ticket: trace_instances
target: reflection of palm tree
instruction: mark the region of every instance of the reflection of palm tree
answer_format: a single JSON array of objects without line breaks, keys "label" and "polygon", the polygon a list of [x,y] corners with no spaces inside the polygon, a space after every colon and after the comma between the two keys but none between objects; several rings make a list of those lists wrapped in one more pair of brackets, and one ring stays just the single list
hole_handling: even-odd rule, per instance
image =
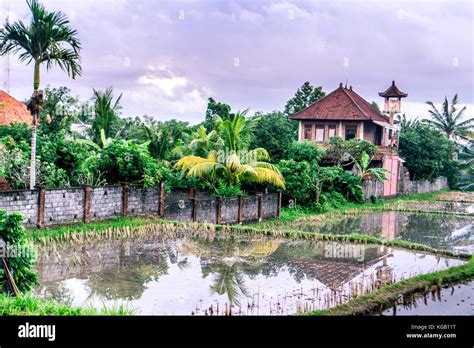
[{"label": "reflection of palm tree", "polygon": [[248,297],[248,291],[245,286],[243,274],[236,263],[230,265],[223,263],[220,264],[216,265],[217,270],[215,278],[214,283],[211,287],[212,292],[216,293],[220,295],[227,294],[230,304],[235,304],[239,307],[240,302],[239,298],[243,295]]}]

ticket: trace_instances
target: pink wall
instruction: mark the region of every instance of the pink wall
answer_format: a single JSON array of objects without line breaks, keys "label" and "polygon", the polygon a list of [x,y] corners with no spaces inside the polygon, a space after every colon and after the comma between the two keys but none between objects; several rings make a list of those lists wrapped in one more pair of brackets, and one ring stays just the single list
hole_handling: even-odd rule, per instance
[{"label": "pink wall", "polygon": [[398,182],[399,158],[397,154],[384,154],[383,161],[383,168],[384,168],[391,172],[387,174],[387,179],[384,183],[384,196],[388,196],[397,194]]}]

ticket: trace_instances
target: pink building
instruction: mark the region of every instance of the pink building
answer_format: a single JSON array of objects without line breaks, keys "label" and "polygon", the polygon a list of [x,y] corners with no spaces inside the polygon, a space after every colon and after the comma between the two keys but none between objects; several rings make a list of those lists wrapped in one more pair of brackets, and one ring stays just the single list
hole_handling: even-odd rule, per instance
[{"label": "pink building", "polygon": [[298,141],[307,140],[322,143],[328,142],[331,137],[338,136],[346,140],[354,139],[365,140],[377,146],[380,152],[374,159],[373,165],[385,168],[391,172],[387,175],[387,179],[383,184],[383,196],[396,195],[398,191],[399,166],[400,162],[396,140],[397,126],[394,121],[394,116],[401,112],[401,99],[408,95],[400,91],[393,81],[391,86],[384,92],[378,94],[385,99],[384,113],[380,113],[375,107],[360,96],[350,87],[343,87],[341,82],[338,88],[304,109],[288,117],[299,121],[298,134]]}]

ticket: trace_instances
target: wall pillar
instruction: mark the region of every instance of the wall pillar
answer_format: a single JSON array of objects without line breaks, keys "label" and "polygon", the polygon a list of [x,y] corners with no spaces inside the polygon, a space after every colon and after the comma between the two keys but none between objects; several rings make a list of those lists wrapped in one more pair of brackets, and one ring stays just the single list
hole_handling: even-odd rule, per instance
[{"label": "wall pillar", "polygon": [[278,192],[278,196],[277,209],[276,217],[279,218],[281,217],[281,212],[282,196],[282,192]]},{"label": "wall pillar", "polygon": [[192,206],[192,218],[191,216],[192,222],[195,222],[196,220],[196,191],[194,188],[190,188],[188,192],[189,199],[191,200]]},{"label": "wall pillar", "polygon": [[90,216],[91,196],[92,187],[90,186],[84,186],[84,199],[83,218],[83,222],[85,223],[89,222]]},{"label": "wall pillar", "polygon": [[44,186],[39,188],[38,197],[38,209],[37,224],[39,228],[43,227],[44,226],[45,208],[45,190]]},{"label": "wall pillar", "polygon": [[220,224],[221,223],[222,215],[222,209],[221,198],[222,197],[218,196],[216,198],[216,224]]},{"label": "wall pillar", "polygon": [[258,220],[259,222],[262,221],[263,215],[263,197],[262,193],[258,193],[257,195],[258,211]]},{"label": "wall pillar", "polygon": [[161,217],[165,216],[164,215],[165,209],[164,211],[165,205],[165,199],[166,185],[164,181],[160,183],[159,190],[159,200],[158,215]]},{"label": "wall pillar", "polygon": [[238,199],[238,223],[242,223],[243,219],[243,196],[239,196]]},{"label": "wall pillar", "polygon": [[128,204],[129,192],[129,188],[128,183],[123,183],[122,188],[122,214],[123,216],[127,216],[128,214]]}]

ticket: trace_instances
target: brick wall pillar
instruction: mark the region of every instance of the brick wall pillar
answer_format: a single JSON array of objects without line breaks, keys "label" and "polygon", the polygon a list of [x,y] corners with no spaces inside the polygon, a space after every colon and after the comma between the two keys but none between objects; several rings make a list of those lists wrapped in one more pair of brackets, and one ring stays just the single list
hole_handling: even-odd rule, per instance
[{"label": "brick wall pillar", "polygon": [[37,219],[37,224],[39,228],[43,227],[44,225],[45,211],[45,190],[44,186],[39,188],[38,197],[38,207],[37,214],[38,212]]},{"label": "brick wall pillar", "polygon": [[91,196],[92,187],[90,186],[84,186],[84,201],[83,218],[83,222],[85,223],[89,222],[90,216]]},{"label": "brick wall pillar", "polygon": [[262,220],[263,216],[263,195],[262,193],[258,193],[257,196],[258,216],[257,214],[259,223]]},{"label": "brick wall pillar", "polygon": [[165,216],[164,215],[165,209],[164,211],[165,205],[165,199],[166,185],[164,181],[160,183],[159,194],[159,211],[158,215],[161,217]]},{"label": "brick wall pillar", "polygon": [[194,188],[190,188],[188,192],[189,199],[191,200],[192,208],[191,216],[192,222],[195,222],[196,220],[196,191]]},{"label": "brick wall pillar", "polygon": [[242,223],[243,219],[243,196],[239,196],[238,199],[238,223]]},{"label": "brick wall pillar", "polygon": [[216,224],[220,224],[221,222],[222,214],[221,197],[217,196],[219,197],[216,197]]},{"label": "brick wall pillar", "polygon": [[123,216],[127,216],[128,214],[128,204],[129,192],[129,188],[128,183],[123,183],[122,186],[122,214]]},{"label": "brick wall pillar", "polygon": [[282,192],[278,192],[278,196],[277,209],[276,217],[279,218],[281,217],[281,212],[282,196]]}]

